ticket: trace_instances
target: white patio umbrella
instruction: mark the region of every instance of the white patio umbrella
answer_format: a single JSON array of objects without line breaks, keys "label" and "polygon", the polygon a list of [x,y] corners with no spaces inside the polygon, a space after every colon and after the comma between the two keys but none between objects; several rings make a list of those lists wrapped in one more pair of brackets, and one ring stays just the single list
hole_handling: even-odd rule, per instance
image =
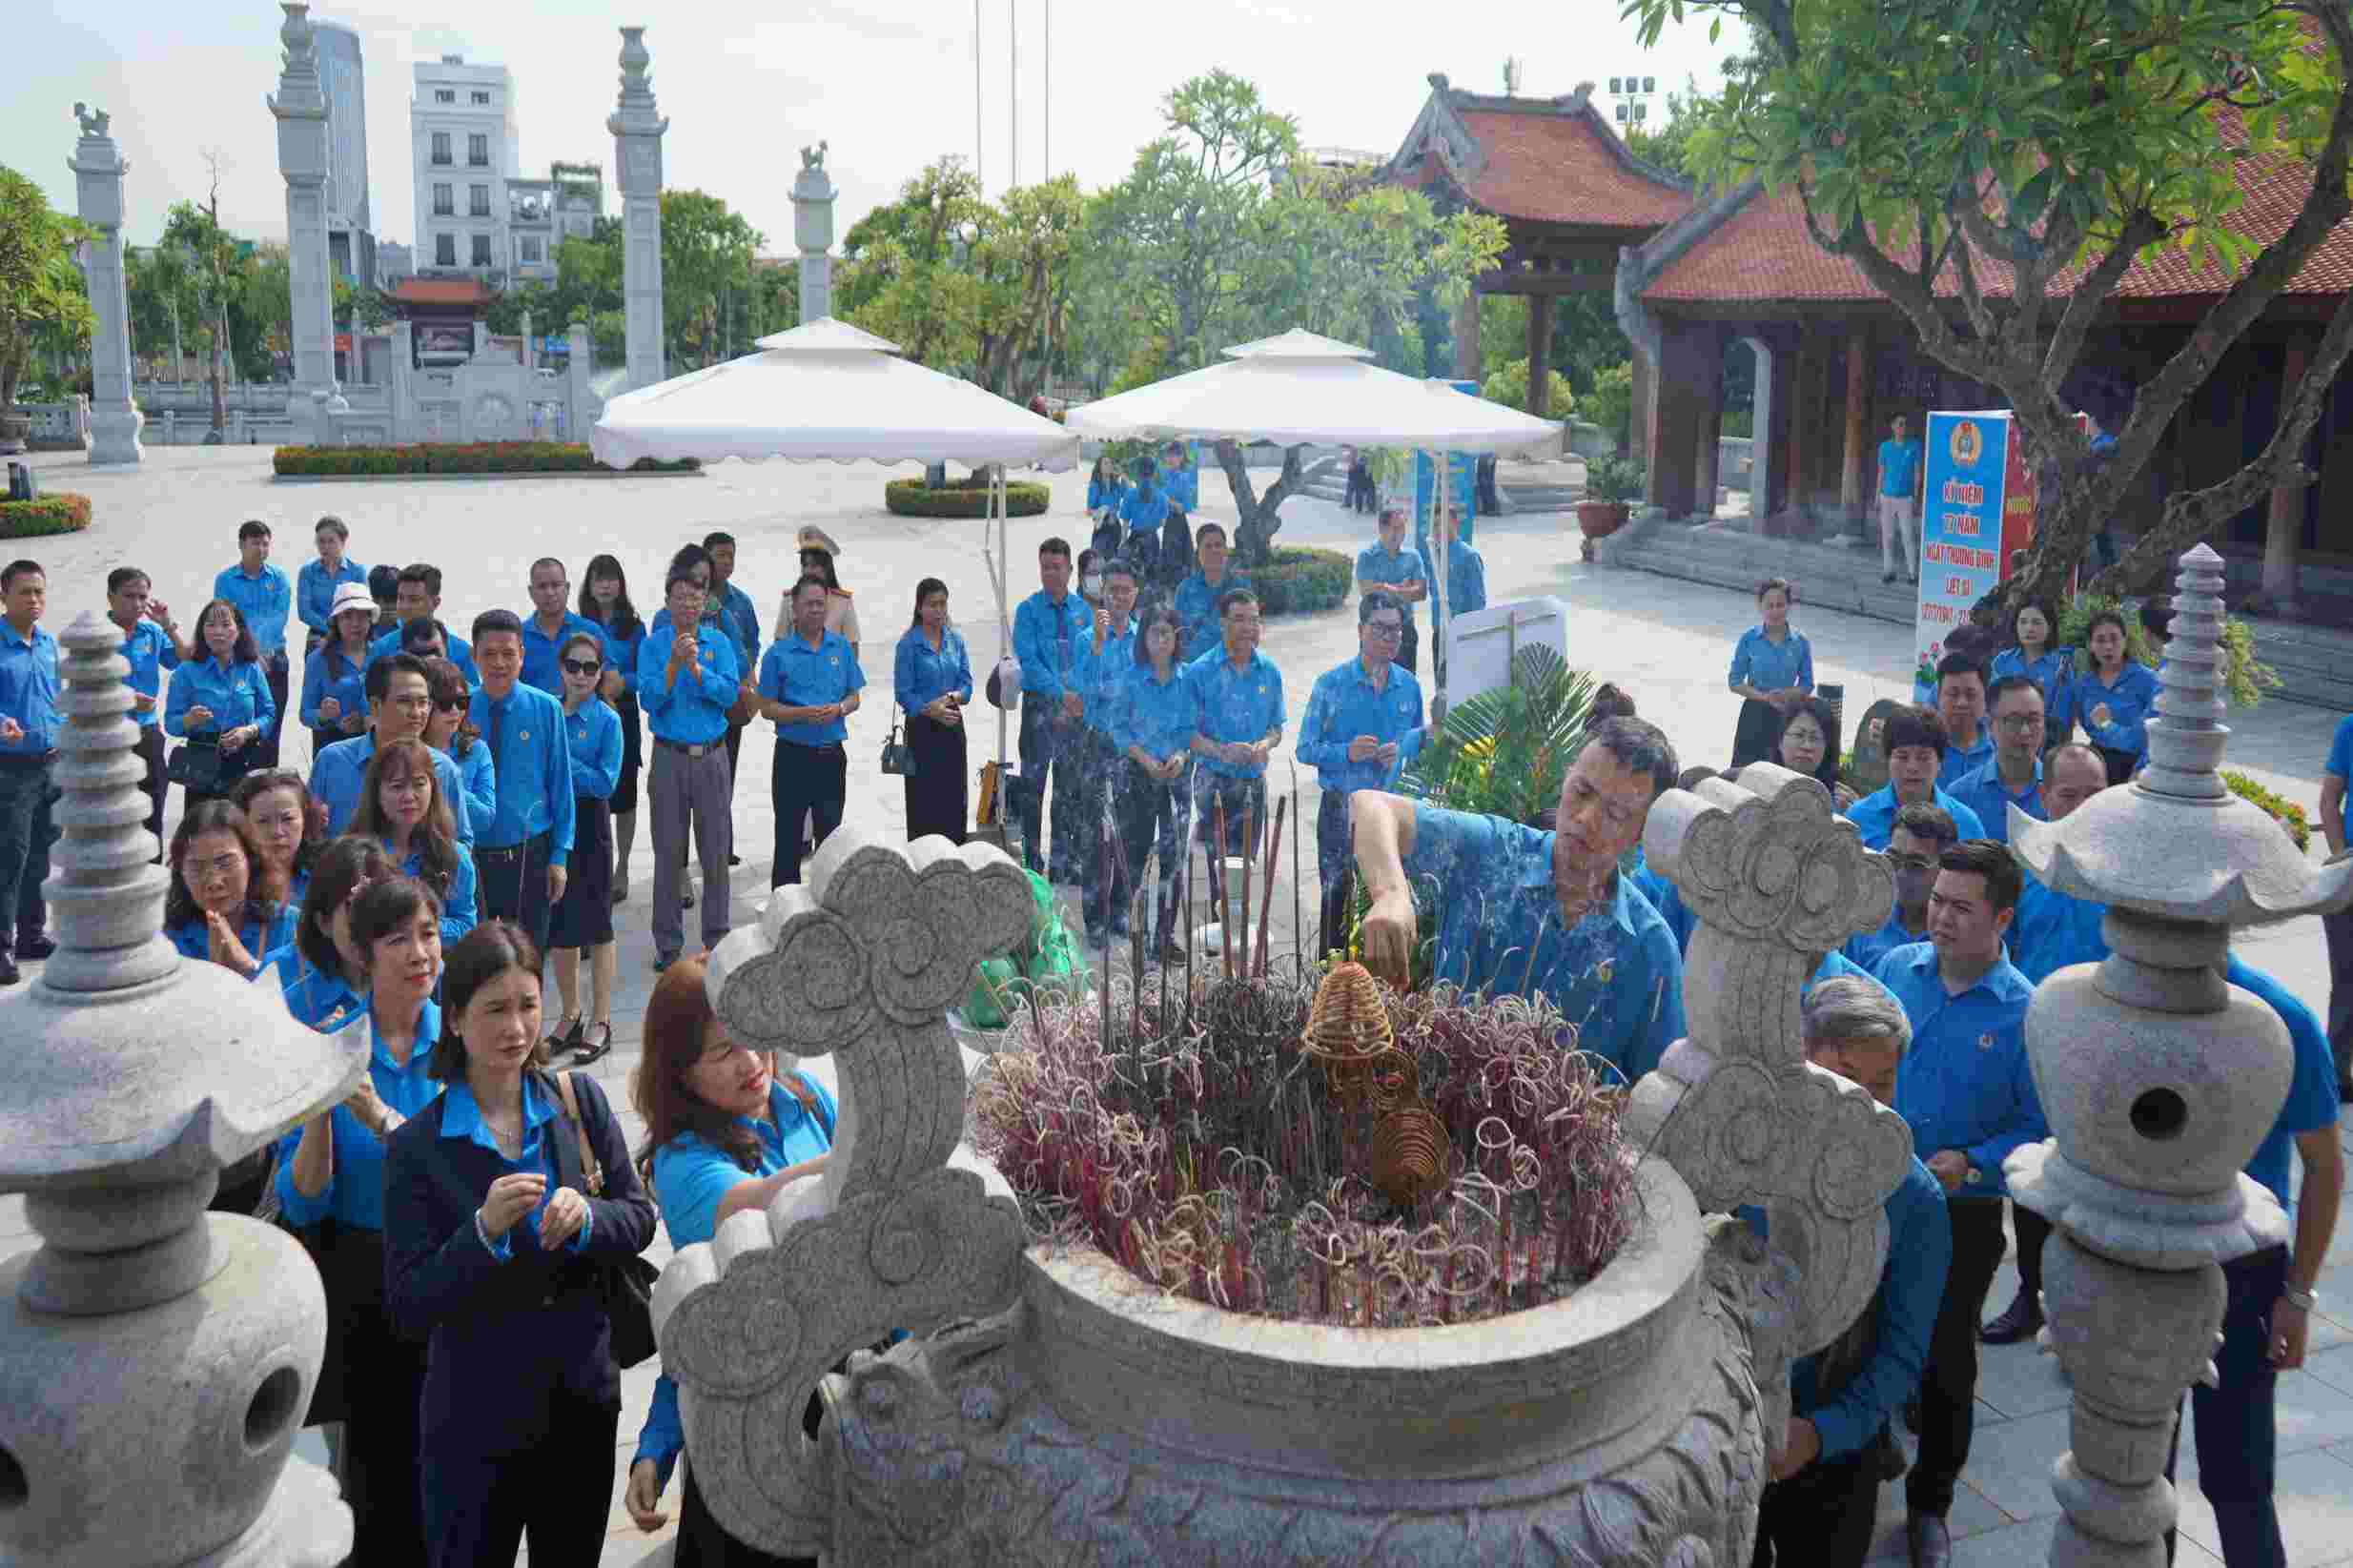
[{"label": "white patio umbrella", "polygon": [[[640,458],[852,462],[998,465],[990,488],[990,525],[994,531],[1001,656],[1009,650],[1003,466],[1066,471],[1078,462],[1079,438],[1060,426],[974,384],[896,357],[898,346],[829,316],[757,340],[757,352],[628,393],[610,400],[590,435],[591,453],[605,465],[624,469]],[[1006,761],[1007,722],[999,710],[999,769]]]},{"label": "white patio umbrella", "polygon": [[[1418,448],[1431,452],[1438,470],[1437,495],[1446,494],[1446,452],[1507,453],[1559,441],[1561,424],[1463,393],[1443,383],[1408,377],[1373,365],[1367,349],[1296,329],[1223,351],[1229,360],[1074,409],[1067,417],[1070,431],[1091,438],[1224,439],[1279,445],[1336,444]],[[1444,618],[1442,561],[1431,568],[1435,615]],[[1433,648],[1437,668],[1436,696],[1442,711],[1445,688],[1442,650]]]}]

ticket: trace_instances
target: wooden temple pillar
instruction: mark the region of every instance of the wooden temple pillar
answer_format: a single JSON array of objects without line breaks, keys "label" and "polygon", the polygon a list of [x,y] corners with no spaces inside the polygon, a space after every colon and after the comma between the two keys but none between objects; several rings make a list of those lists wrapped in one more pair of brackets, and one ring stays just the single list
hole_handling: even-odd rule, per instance
[{"label": "wooden temple pillar", "polygon": [[1703,358],[1702,377],[1698,389],[1700,402],[1694,458],[1694,513],[1702,519],[1711,519],[1715,514],[1720,485],[1725,336],[1721,331],[1710,330],[1700,346]]},{"label": "wooden temple pillar", "polygon": [[[2261,574],[2261,593],[2284,613],[2292,614],[2297,598],[2301,539],[2306,501],[2304,486],[2279,485],[2272,490],[2269,499]],[[2281,419],[2286,417],[2287,406],[2307,372],[2308,356],[2307,349],[2301,343],[2287,346],[2279,399]]]},{"label": "wooden temple pillar", "polygon": [[[1640,343],[1631,344],[1629,391],[1630,412],[1627,435],[1627,456],[1647,467],[1654,446],[1651,438],[1657,414],[1657,374],[1649,356]],[[1655,484],[1653,480],[1652,493],[1655,498]]]},{"label": "wooden temple pillar", "polygon": [[1708,401],[1720,400],[1721,370],[1708,352],[1716,337],[1713,329],[1698,329],[1685,322],[1662,322],[1660,361],[1653,377],[1648,440],[1648,500],[1671,518],[1688,517],[1697,509],[1698,448]]},{"label": "wooden temple pillar", "polygon": [[1545,293],[1526,295],[1527,311],[1526,357],[1527,361],[1527,412],[1539,418],[1548,418],[1549,349],[1553,319],[1553,296]]},{"label": "wooden temple pillar", "polygon": [[1818,481],[1816,476],[1821,401],[1818,385],[1820,348],[1808,323],[1799,322],[1790,366],[1788,421],[1786,509],[1802,517]]},{"label": "wooden temple pillar", "polygon": [[1841,479],[1840,503],[1848,532],[1868,535],[1867,518],[1870,505],[1868,486],[1872,451],[1871,387],[1872,328],[1868,318],[1852,320],[1845,344],[1844,460]]}]

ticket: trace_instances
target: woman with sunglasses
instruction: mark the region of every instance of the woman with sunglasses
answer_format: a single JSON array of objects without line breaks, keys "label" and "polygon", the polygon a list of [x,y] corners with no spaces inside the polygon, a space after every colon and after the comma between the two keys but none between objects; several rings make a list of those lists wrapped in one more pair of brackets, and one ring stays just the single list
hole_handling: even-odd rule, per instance
[{"label": "woman with sunglasses", "polygon": [[448,755],[457,767],[470,821],[477,825],[488,825],[496,816],[495,766],[490,750],[467,717],[471,693],[460,666],[446,658],[437,657],[424,660],[432,708],[422,736],[426,744]]},{"label": "woman with sunglasses", "polygon": [[[621,770],[624,739],[619,716],[598,694],[605,678],[603,639],[588,632],[568,637],[558,653],[565,732],[576,807],[574,843],[564,894],[550,916],[549,953],[563,1009],[544,1044],[551,1056],[569,1049],[576,1067],[593,1063],[611,1049],[610,1006],[617,976],[617,955],[612,919],[613,835],[609,804]],[[589,1013],[583,1018],[579,998],[580,958],[584,947],[590,958]]]},{"label": "woman with sunglasses", "polygon": [[285,1134],[278,1143],[273,1185],[283,1221],[301,1235],[319,1271],[328,1304],[328,1343],[304,1425],[342,1422],[335,1470],[355,1517],[353,1568],[409,1568],[425,1558],[419,1476],[419,1408],[426,1360],[424,1347],[398,1334],[384,1309],[384,1142],[399,1126],[432,1104],[443,1087],[425,1071],[441,1031],[441,1014],[432,998],[441,965],[441,912],[429,889],[409,877],[391,877],[367,886],[343,916],[350,957],[336,953],[364,987],[354,1013],[321,1022],[321,1029],[340,1027],[364,1010],[372,1048],[368,1072],[347,1099]]},{"label": "woman with sunglasses", "polygon": [[644,723],[637,690],[637,659],[647,632],[629,598],[625,574],[616,557],[602,553],[591,560],[586,570],[578,607],[580,614],[599,628],[605,670],[600,691],[603,701],[616,712],[623,733],[623,754],[619,777],[609,801],[615,848],[612,903],[625,902],[628,890],[628,858],[635,842],[643,747]]},{"label": "woman with sunglasses", "polygon": [[331,1032],[359,1010],[369,984],[366,955],[352,939],[350,921],[356,901],[369,886],[400,874],[379,842],[347,834],[331,842],[317,858],[291,941],[268,955],[254,983],[279,988],[292,1017],[308,1027]]},{"label": "woman with sunglasses", "polygon": [[430,749],[420,741],[393,741],[379,747],[369,763],[358,805],[347,829],[349,834],[379,841],[404,876],[416,879],[436,896],[443,943],[454,946],[479,924],[478,874],[472,858],[458,842],[450,804],[442,798]]}]

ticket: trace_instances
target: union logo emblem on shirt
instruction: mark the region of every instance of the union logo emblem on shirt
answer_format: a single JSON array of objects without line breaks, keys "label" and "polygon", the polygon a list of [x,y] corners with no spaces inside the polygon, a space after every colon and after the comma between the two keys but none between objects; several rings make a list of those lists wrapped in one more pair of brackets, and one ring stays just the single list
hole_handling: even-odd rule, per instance
[{"label": "union logo emblem on shirt", "polygon": [[1979,1035],[1978,1048],[1982,1050],[1990,1049],[1994,1047],[1995,1038],[1994,1034],[1989,1032]]}]

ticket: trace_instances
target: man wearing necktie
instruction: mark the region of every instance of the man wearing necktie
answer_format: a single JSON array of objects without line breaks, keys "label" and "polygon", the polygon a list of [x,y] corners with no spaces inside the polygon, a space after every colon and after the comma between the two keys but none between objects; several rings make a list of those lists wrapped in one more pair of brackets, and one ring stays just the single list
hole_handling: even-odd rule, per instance
[{"label": "man wearing necktie", "polygon": [[483,918],[511,920],[543,951],[552,909],[563,894],[574,834],[576,805],[561,703],[553,696],[521,682],[523,658],[522,621],[511,611],[493,610],[477,617],[472,629],[473,647],[483,684],[472,694],[468,718],[489,745],[496,777],[497,808],[489,824],[476,824],[474,850]]}]

